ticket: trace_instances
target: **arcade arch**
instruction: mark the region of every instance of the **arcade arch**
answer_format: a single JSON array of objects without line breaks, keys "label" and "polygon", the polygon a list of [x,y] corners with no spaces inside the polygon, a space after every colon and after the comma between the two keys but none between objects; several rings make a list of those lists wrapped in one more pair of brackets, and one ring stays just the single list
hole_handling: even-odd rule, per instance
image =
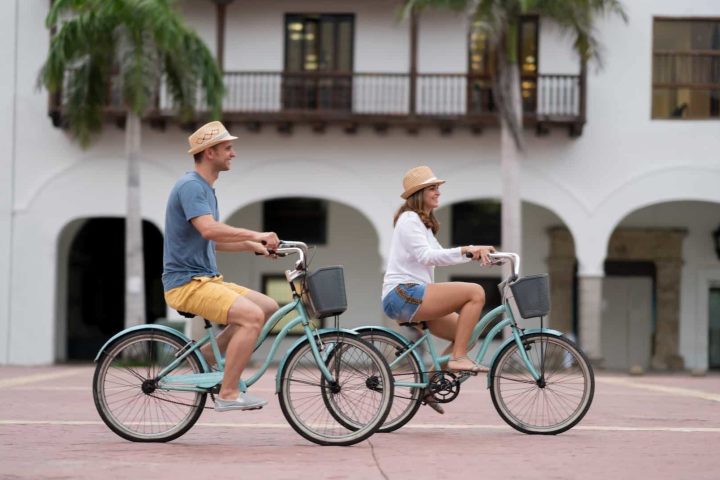
[{"label": "arcade arch", "polygon": [[[57,274],[57,309],[56,361],[92,359],[105,341],[124,327],[124,260],[125,256],[124,239],[124,219],[116,217],[90,217],[71,221],[61,231],[58,241]],[[159,229],[146,219],[143,223],[143,242],[145,261],[146,317],[148,323],[165,316],[166,311],[161,280],[163,237]]]}]

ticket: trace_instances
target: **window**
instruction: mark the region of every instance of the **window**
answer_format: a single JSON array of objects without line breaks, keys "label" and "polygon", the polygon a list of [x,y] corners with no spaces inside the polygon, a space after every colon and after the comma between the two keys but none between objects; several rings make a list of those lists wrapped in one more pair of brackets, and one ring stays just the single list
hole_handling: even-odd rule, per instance
[{"label": "window", "polygon": [[[262,292],[277,302],[280,307],[286,305],[292,301],[292,294],[285,276],[280,274],[267,274],[262,276]],[[286,324],[298,315],[294,312],[290,312],[278,321],[272,329],[270,333],[275,335],[279,333]],[[288,333],[290,335],[300,335],[304,332],[301,324],[292,328]],[[310,323],[317,328],[322,328],[322,321],[314,318]]]},{"label": "window", "polygon": [[354,32],[354,14],[326,14],[320,15],[298,14],[287,14],[285,18],[285,69],[283,77],[283,105],[285,109],[318,110],[350,110],[352,106],[353,38]]},{"label": "window", "polygon": [[655,18],[653,26],[653,77],[652,118],[663,119],[687,119],[720,118],[720,19],[695,19]]},{"label": "window", "polygon": [[266,201],[263,205],[263,230],[276,232],[281,239],[286,240],[301,241],[311,245],[326,245],[327,231],[327,202],[323,200],[303,198],[282,198]]},{"label": "window", "polygon": [[[496,52],[490,45],[489,39],[480,27],[479,23],[475,22],[470,27],[468,48],[469,56],[468,71],[472,77],[468,91],[469,111],[476,113],[493,112],[497,109],[493,101],[492,88],[492,80],[496,72]],[[522,17],[518,30],[518,59],[520,68],[521,90],[524,111],[535,112],[537,102],[538,50],[538,39],[539,25],[537,16]]]},{"label": "window", "polygon": [[[460,276],[451,276],[449,281],[455,281],[472,283],[476,283],[483,287],[485,293],[486,301],[481,314],[481,318],[489,312],[502,304],[502,298],[499,290],[497,286],[501,281],[501,277],[482,277]],[[502,320],[502,315],[493,322],[486,326],[481,334],[481,338],[484,338],[490,330],[498,321]]]},{"label": "window", "polygon": [[451,208],[451,245],[460,246],[473,244],[478,245],[490,245],[497,246],[501,245],[501,205],[498,201],[484,200],[455,203]]}]

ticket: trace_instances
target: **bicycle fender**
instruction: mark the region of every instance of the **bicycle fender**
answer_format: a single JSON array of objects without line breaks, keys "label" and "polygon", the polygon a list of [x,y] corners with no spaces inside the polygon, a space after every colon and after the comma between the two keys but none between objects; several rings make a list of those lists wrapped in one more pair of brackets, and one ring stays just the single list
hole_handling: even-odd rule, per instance
[{"label": "bicycle fender", "polygon": [[[283,372],[285,364],[291,353],[292,353],[304,343],[308,341],[307,337],[300,337],[286,352],[283,356],[278,365],[276,376],[276,394],[279,394],[280,390],[281,376],[281,372]],[[348,329],[323,328],[316,331],[316,334],[320,335],[326,333],[330,333],[339,331],[354,336],[360,336],[355,331]]]},{"label": "bicycle fender", "polygon": [[[563,337],[564,334],[558,330],[546,328],[535,328],[524,330],[522,336],[537,333],[544,333],[550,335],[550,336]],[[497,357],[504,347],[510,343],[515,341],[515,337],[510,336],[496,349],[490,363],[491,369],[495,362]],[[487,388],[490,388],[492,380],[492,376],[488,374],[487,379]]]},{"label": "bicycle fender", "polygon": [[[124,336],[141,330],[159,330],[170,334],[176,337],[183,342],[188,342],[191,340],[182,333],[175,329],[165,325],[148,324],[138,325],[126,329],[119,332],[109,339],[101,348],[98,352],[94,360],[96,363],[101,356],[110,345]],[[200,362],[205,372],[210,371],[209,367],[203,357],[196,352],[196,356]]]},{"label": "bicycle fender", "polygon": [[[377,330],[385,332],[389,334],[405,345],[405,346],[409,347],[413,344],[408,339],[401,334],[390,328],[382,326],[362,326],[353,329],[355,332],[360,333],[373,330]],[[417,349],[410,352],[414,357],[422,369],[424,364],[418,353]],[[428,380],[426,372],[422,372],[422,380],[426,381]]]}]

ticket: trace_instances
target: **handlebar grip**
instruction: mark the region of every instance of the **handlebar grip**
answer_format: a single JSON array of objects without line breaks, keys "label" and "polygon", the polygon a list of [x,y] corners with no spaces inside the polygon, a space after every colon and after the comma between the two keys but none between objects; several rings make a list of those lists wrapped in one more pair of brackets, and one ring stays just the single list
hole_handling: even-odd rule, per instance
[{"label": "handlebar grip", "polygon": [[473,258],[473,254],[471,252],[467,252],[463,255],[467,258]]},{"label": "handlebar grip", "polygon": [[[277,257],[284,257],[288,255],[287,253],[277,253],[276,251],[272,250],[268,250],[268,252],[270,255],[274,255]],[[265,256],[265,255],[261,253],[255,252],[254,254],[257,256]]]}]

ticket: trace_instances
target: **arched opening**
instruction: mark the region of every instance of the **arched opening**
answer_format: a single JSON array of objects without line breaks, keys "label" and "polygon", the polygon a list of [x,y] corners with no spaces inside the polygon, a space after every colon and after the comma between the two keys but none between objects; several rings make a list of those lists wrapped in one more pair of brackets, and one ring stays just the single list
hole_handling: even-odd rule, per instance
[{"label": "arched opening", "polygon": [[[59,292],[63,297],[58,314],[61,325],[59,337],[65,340],[63,344],[58,346],[58,360],[88,360],[93,358],[106,340],[124,328],[125,242],[125,222],[123,218],[111,218],[98,217],[77,220],[66,226],[60,238]],[[163,240],[161,232],[151,222],[143,221],[143,239],[145,262],[146,316],[148,324],[165,315],[166,311],[161,280]]]},{"label": "arched opening", "polygon": [[685,368],[720,368],[720,261],[716,253],[712,233],[720,224],[720,209],[717,203],[694,201],[675,201],[655,204],[630,212],[616,227],[609,241],[603,295],[606,307],[602,321],[603,355],[608,368],[629,368],[639,371],[649,368],[678,370]]},{"label": "arched opening", "polygon": [[[573,238],[562,219],[549,209],[529,202],[523,202],[522,211],[523,250],[521,254],[521,276],[548,272],[550,277],[552,311],[543,324],[566,333],[577,335],[577,266]],[[483,244],[488,242],[501,249],[500,199],[475,199],[444,206],[436,212],[442,228],[437,236],[440,243],[446,247],[467,244]],[[500,267],[482,268],[475,263],[455,266],[436,269],[435,282],[458,280],[463,281],[472,281],[482,285],[486,293],[486,312],[502,302],[496,285],[503,277]],[[523,320],[522,325],[529,327],[539,326],[539,320]]]}]

